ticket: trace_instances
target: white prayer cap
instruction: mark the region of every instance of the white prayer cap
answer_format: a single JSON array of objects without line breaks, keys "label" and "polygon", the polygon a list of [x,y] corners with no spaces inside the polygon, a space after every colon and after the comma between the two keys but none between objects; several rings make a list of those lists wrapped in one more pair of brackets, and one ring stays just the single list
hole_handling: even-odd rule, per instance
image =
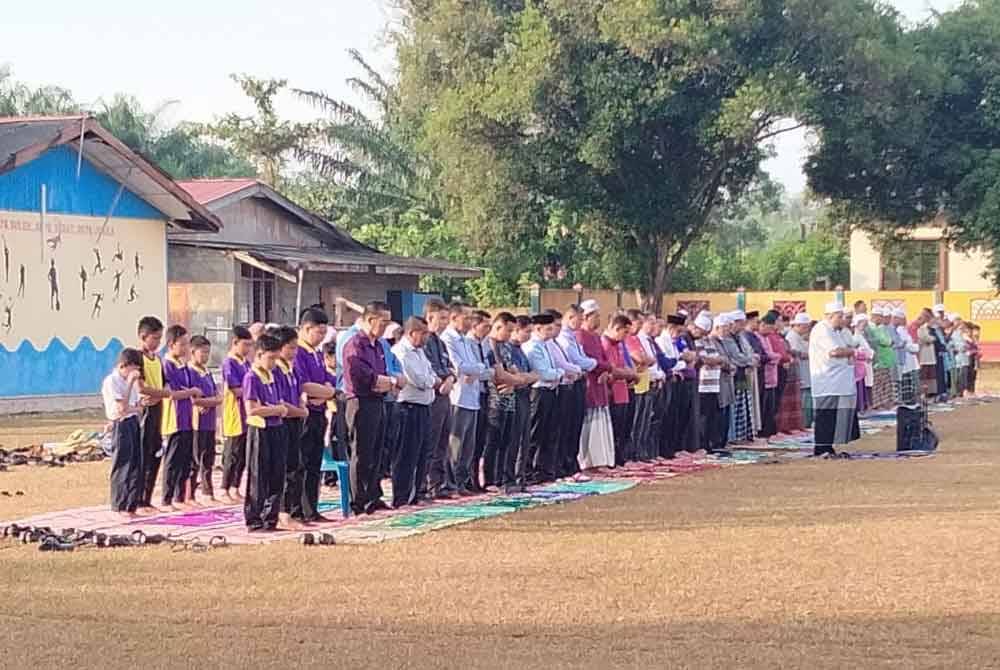
[{"label": "white prayer cap", "polygon": [[739,309],[729,313],[729,317],[733,322],[738,321],[744,321],[747,319],[746,315],[744,311]]},{"label": "white prayer cap", "polygon": [[386,326],[383,337],[386,339],[392,339],[396,337],[401,329],[401,325],[395,322],[392,322]]},{"label": "white prayer cap", "polygon": [[882,307],[874,307],[871,311],[872,316],[873,315],[882,316],[886,316],[885,311]]},{"label": "white prayer cap", "polygon": [[713,320],[713,328],[718,328],[727,326],[731,324],[731,320],[728,314],[721,314]]},{"label": "white prayer cap", "polygon": [[705,317],[712,318],[712,314],[710,311],[706,310],[702,310],[698,313],[698,317]]},{"label": "white prayer cap", "polygon": [[809,325],[812,321],[810,316],[805,312],[798,312],[794,317],[792,321],[792,325]]},{"label": "white prayer cap", "polygon": [[593,313],[599,311],[600,307],[596,300],[590,299],[584,301],[579,305],[584,315],[588,315]]},{"label": "white prayer cap", "polygon": [[897,308],[891,311],[891,317],[897,318],[906,319],[906,313],[902,308]]},{"label": "white prayer cap", "polygon": [[961,319],[960,315],[956,313],[949,313],[947,317],[949,321],[957,321]]},{"label": "white prayer cap", "polygon": [[940,303],[933,306],[932,311],[935,314],[944,314],[946,309],[945,305]]},{"label": "white prayer cap", "polygon": [[858,313],[854,315],[853,322],[856,325],[862,322],[868,322],[869,318],[867,314],[863,313]]},{"label": "white prayer cap", "polygon": [[694,325],[700,329],[706,332],[712,330],[713,324],[712,319],[708,316],[701,314],[695,320]]},{"label": "white prayer cap", "polygon": [[837,301],[833,301],[826,304],[824,314],[831,314],[842,313],[844,310],[844,305]]},{"label": "white prayer cap", "polygon": [[677,309],[677,314],[685,317],[689,316],[689,312],[687,310],[683,309]]}]

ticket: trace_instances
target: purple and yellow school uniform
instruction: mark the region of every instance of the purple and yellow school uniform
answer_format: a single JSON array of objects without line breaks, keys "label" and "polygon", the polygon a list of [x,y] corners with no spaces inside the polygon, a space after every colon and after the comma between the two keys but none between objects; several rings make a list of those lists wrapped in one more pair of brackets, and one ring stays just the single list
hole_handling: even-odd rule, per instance
[{"label": "purple and yellow school uniform", "polygon": [[[205,398],[214,398],[217,394],[217,388],[212,372],[191,362],[189,369],[192,386],[199,388]],[[193,430],[203,432],[216,432],[217,411],[216,407],[205,407],[199,412],[193,413]]]},{"label": "purple and yellow school uniform", "polygon": [[[327,377],[326,382],[334,388],[336,388],[337,382],[336,368],[331,368],[330,366],[326,366],[326,375]],[[336,401],[335,398],[330,400],[326,403],[327,410],[333,413],[336,413]]]},{"label": "purple and yellow school uniform", "polygon": [[287,362],[279,359],[276,363],[273,373],[275,381],[278,386],[279,396],[282,401],[297,407],[301,406],[301,394],[302,396],[301,384],[298,373]]},{"label": "purple and yellow school uniform", "polygon": [[[322,352],[317,350],[300,339],[294,362],[294,369],[298,376],[300,384],[310,383],[321,384],[328,384],[328,375]],[[325,409],[322,405],[318,406],[309,403],[309,412],[322,415]]]},{"label": "purple and yellow school uniform", "polygon": [[[166,397],[163,401],[163,412],[161,426],[161,432],[164,438],[175,433],[193,430],[193,404],[191,399],[176,400]],[[173,392],[182,391],[196,386],[192,381],[189,368],[171,355],[166,355],[163,360],[163,376],[166,388]]]},{"label": "purple and yellow school uniform", "polygon": [[236,437],[244,434],[246,427],[246,411],[245,404],[234,394],[233,389],[242,388],[244,380],[252,368],[249,362],[236,356],[230,355],[225,360],[222,367],[222,374],[224,386],[222,411],[223,416],[222,427],[224,437]]},{"label": "purple and yellow school uniform", "polygon": [[[244,403],[251,401],[256,401],[262,405],[277,406],[281,404],[279,389],[273,374],[265,369],[253,366],[250,373],[245,376],[242,386]],[[275,416],[262,417],[258,416],[247,416],[247,425],[262,429],[279,426],[283,423],[281,417]]]},{"label": "purple and yellow school uniform", "polygon": [[145,353],[143,353],[143,378],[144,384],[152,389],[158,390],[162,390],[164,386],[163,364],[158,354],[150,357]]}]

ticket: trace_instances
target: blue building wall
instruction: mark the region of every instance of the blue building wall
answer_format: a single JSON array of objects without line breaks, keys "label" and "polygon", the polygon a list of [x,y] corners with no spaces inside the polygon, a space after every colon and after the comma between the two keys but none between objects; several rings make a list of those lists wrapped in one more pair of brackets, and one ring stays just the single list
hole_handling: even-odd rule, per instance
[{"label": "blue building wall", "polygon": [[[87,216],[106,217],[120,186],[118,182],[99,171],[85,159],[82,164],[80,178],[76,178],[77,154],[66,147],[57,147],[43,154],[33,161],[10,172],[0,175],[0,210],[27,211],[40,211],[41,185],[46,184],[47,211],[56,214],[71,214]],[[126,188],[114,210],[114,218],[164,219],[164,214]]]},{"label": "blue building wall", "polygon": [[[150,244],[151,221],[164,221],[167,216],[126,188],[117,203],[111,221],[117,237],[106,237],[100,244],[108,271],[96,274],[89,259],[95,240],[85,235],[66,235],[58,249],[49,250],[40,268],[36,233],[3,230],[15,267],[6,278],[0,273],[0,307],[13,306],[15,316],[13,330],[0,324],[0,397],[98,394],[102,382],[124,346],[123,341],[132,341],[138,312],[155,314],[165,308],[165,258],[151,258],[165,255],[165,231],[161,242]],[[55,215],[95,217],[94,227],[100,228],[121,185],[84,159],[77,179],[77,154],[67,147],[57,147],[15,170],[0,175],[0,211],[39,213],[41,186],[46,185],[48,213]],[[137,285],[142,299],[127,305],[126,288],[114,304],[109,293],[101,317],[95,319],[90,313],[90,290],[109,290],[115,270],[125,271],[126,281]],[[61,310],[51,311],[47,291],[42,298],[32,290],[40,290],[51,258],[58,266],[63,295]],[[80,270],[79,254],[86,254],[92,288],[81,295],[77,274]],[[22,298],[17,287],[17,268],[22,262],[29,267],[28,292]],[[31,324],[43,321],[55,324],[58,335],[49,339],[29,334],[38,330]],[[132,254],[141,248],[148,276],[140,278],[132,266]],[[113,259],[118,244],[126,249],[123,261]],[[29,238],[31,253],[23,252],[24,241]],[[153,300],[159,307],[142,306],[147,300]]]}]

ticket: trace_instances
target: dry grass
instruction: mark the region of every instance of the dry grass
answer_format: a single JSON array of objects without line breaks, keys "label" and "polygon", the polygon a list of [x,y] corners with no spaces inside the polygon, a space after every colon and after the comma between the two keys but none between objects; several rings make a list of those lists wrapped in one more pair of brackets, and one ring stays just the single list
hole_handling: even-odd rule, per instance
[{"label": "dry grass", "polygon": [[[962,410],[936,419],[945,444],[937,458],[906,462],[824,462],[748,467],[676,479],[570,505],[534,510],[382,545],[307,549],[293,544],[235,548],[204,554],[173,554],[161,548],[47,555],[16,545],[0,545],[0,668],[56,667],[153,668],[231,665],[250,668],[324,667],[517,668],[642,667],[671,668],[995,668],[1000,666],[1000,582],[995,565],[1000,551],[996,488],[1000,473],[1000,416],[995,405]],[[105,464],[85,464],[58,470],[21,468],[0,475],[0,489],[24,488],[24,498],[0,498],[0,518],[105,499]],[[864,441],[864,449],[891,448],[891,434]]]}]

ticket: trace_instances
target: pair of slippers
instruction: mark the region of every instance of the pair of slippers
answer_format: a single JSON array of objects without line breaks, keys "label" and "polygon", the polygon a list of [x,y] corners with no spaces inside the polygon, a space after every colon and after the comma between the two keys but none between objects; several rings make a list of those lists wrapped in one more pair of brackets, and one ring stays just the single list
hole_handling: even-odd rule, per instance
[{"label": "pair of slippers", "polygon": [[333,535],[334,534],[323,532],[313,532],[309,533],[306,533],[301,536],[301,541],[304,546],[328,546],[337,544]]}]

